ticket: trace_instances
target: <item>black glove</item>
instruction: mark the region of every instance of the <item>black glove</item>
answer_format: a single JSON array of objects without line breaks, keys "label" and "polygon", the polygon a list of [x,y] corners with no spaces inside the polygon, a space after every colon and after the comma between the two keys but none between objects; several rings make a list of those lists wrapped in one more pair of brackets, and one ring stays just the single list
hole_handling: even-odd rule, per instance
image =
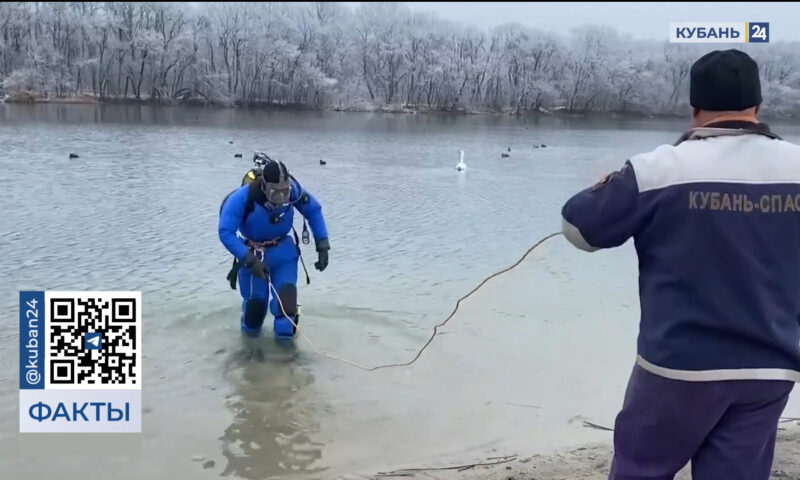
[{"label": "black glove", "polygon": [[264,266],[262,262],[256,257],[249,252],[248,252],[243,261],[243,265],[248,268],[249,268],[253,276],[267,280],[267,274]]},{"label": "black glove", "polygon": [[329,242],[327,238],[323,238],[316,242],[316,249],[318,253],[318,261],[314,264],[318,271],[322,272],[327,268],[328,264],[328,252],[330,248]]},{"label": "black glove", "polygon": [[232,267],[227,276],[229,282],[232,289],[236,290],[237,279],[238,275],[239,265],[236,258],[234,258]]}]

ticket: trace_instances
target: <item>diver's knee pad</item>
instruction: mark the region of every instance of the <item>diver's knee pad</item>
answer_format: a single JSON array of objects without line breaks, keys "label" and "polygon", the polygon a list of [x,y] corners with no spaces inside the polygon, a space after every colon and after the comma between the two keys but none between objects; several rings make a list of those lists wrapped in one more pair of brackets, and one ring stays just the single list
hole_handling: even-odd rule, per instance
[{"label": "diver's knee pad", "polygon": [[242,330],[251,334],[258,334],[262,327],[264,319],[266,315],[267,307],[266,302],[262,299],[251,299],[246,301],[241,326]]},{"label": "diver's knee pad", "polygon": [[297,312],[297,287],[293,284],[284,284],[278,289],[278,294],[280,301],[278,305],[278,316],[283,315],[291,317],[295,317]]},{"label": "diver's knee pad", "polygon": [[276,336],[283,337],[293,337],[296,332],[296,325],[298,321],[297,312],[297,287],[293,284],[283,284],[278,291],[278,311],[274,321],[274,329]]}]

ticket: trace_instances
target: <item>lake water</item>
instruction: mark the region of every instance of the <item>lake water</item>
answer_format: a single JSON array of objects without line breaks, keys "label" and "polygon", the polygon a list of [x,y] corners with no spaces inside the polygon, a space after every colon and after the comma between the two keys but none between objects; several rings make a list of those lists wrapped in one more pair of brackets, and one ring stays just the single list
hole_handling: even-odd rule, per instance
[{"label": "lake water", "polygon": [[[282,113],[124,106],[0,105],[0,207],[0,471],[12,478],[106,478],[111,470],[115,479],[164,478],[328,478],[517,453],[524,455],[611,437],[609,433],[582,428],[581,419],[612,426],[634,358],[638,310],[636,258],[632,245],[586,255],[558,236],[537,248],[519,268],[493,280],[469,299],[415,365],[367,373],[316,355],[302,338],[292,353],[263,338],[264,359],[248,357],[238,328],[240,299],[225,280],[231,259],[216,237],[220,200],[239,183],[257,149],[285,162],[302,184],[322,201],[331,239],[330,267],[322,274],[313,269],[314,248],[303,247],[312,284],[299,283],[304,316],[301,326],[318,348],[359,363],[373,365],[410,360],[458,299],[490,274],[514,262],[533,242],[560,229],[560,207],[569,196],[619,166],[631,155],[674,141],[686,126],[684,122],[523,120],[505,117],[322,113]],[[18,292],[22,290],[140,290],[143,298],[143,435],[18,435]],[[800,127],[776,126],[776,131],[790,141],[800,142]],[[466,173],[455,172],[460,150],[465,150]],[[800,416],[800,402],[794,397],[786,415]],[[510,146],[510,158],[499,156]]]}]

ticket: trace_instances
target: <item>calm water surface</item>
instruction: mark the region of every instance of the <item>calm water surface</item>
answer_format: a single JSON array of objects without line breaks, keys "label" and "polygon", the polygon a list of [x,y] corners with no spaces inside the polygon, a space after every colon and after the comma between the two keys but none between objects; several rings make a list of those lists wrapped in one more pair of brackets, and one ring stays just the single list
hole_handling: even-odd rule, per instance
[{"label": "calm water surface", "polygon": [[[240,182],[255,149],[284,161],[294,175],[322,201],[332,243],[329,269],[300,284],[304,329],[318,348],[366,365],[409,360],[456,301],[486,276],[510,264],[543,235],[559,230],[562,202],[635,154],[675,140],[686,124],[678,122],[520,120],[494,117],[261,112],[116,106],[0,105],[0,207],[0,359],[0,470],[14,478],[106,478],[110,470],[116,478],[328,478],[513,453],[530,454],[557,447],[610,438],[608,433],[581,428],[581,418],[611,426],[634,359],[638,309],[635,255],[631,244],[603,253],[583,254],[558,236],[534,252],[518,269],[494,280],[470,298],[418,362],[411,367],[365,372],[317,356],[304,340],[292,351],[263,338],[264,359],[249,357],[238,328],[240,300],[225,279],[231,258],[218,241],[216,229],[220,200]],[[144,298],[143,435],[18,435],[18,290],[48,290],[141,290]],[[800,128],[776,125],[776,131],[790,141],[800,142]],[[455,172],[460,150],[465,150],[466,175]],[[800,417],[800,403],[794,398],[786,413]],[[312,247],[303,247],[308,267],[316,260]],[[499,157],[510,146],[511,158]]]}]

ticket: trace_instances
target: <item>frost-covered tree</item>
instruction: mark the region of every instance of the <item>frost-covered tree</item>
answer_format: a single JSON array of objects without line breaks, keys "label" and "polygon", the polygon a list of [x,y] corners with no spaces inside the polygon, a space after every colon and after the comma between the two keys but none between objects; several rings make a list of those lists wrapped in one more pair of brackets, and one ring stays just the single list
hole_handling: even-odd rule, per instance
[{"label": "frost-covered tree", "polygon": [[[369,109],[387,106],[437,110],[493,110],[520,113],[546,111],[682,114],[688,106],[689,69],[694,61],[708,50],[732,46],[671,44],[664,42],[630,40],[607,26],[587,25],[560,36],[512,23],[485,31],[456,24],[431,14],[416,12],[397,2],[364,2],[354,9],[342,3],[320,2],[293,3],[283,2],[172,3],[156,2],[0,2],[0,90],[11,100],[30,100],[47,97],[93,96],[105,100],[157,102],[187,102],[222,105],[279,105],[316,108]],[[794,42],[763,45],[739,45],[760,63],[766,113],[788,118],[800,114],[800,63]]]}]

